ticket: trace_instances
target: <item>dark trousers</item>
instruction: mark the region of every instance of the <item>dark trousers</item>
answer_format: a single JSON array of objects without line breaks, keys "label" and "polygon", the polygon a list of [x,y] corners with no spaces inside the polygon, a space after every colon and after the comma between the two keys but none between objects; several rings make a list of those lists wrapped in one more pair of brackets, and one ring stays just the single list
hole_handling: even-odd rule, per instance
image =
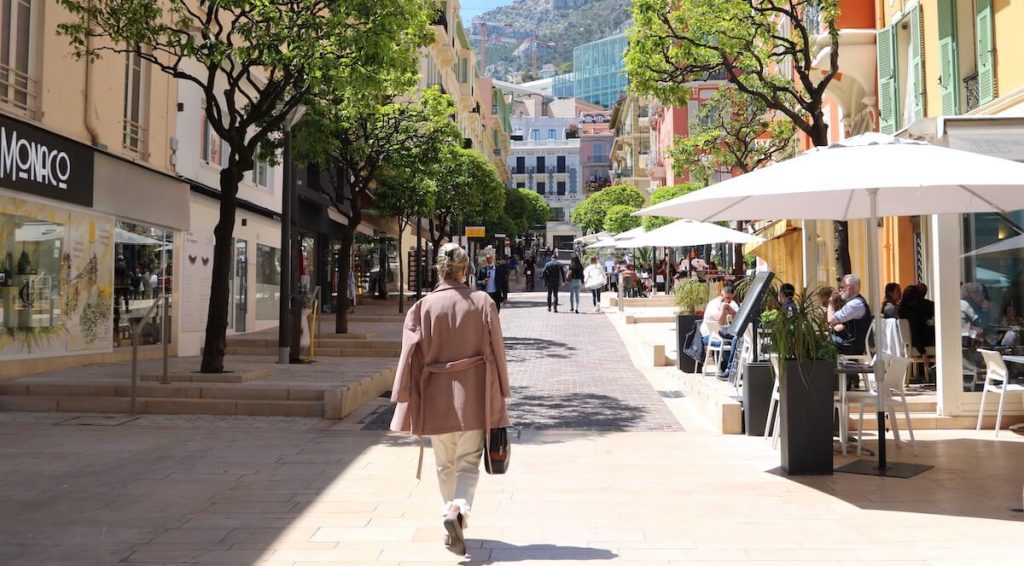
[{"label": "dark trousers", "polygon": [[601,293],[602,290],[599,286],[599,288],[591,290],[592,294],[593,301],[593,305],[596,307],[600,305]]},{"label": "dark trousers", "polygon": [[499,312],[501,307],[502,299],[502,293],[488,293],[494,302]]},{"label": "dark trousers", "polygon": [[557,286],[553,287],[549,285],[547,287],[547,305],[550,309],[553,305],[553,307],[557,308],[558,302],[559,287]]}]

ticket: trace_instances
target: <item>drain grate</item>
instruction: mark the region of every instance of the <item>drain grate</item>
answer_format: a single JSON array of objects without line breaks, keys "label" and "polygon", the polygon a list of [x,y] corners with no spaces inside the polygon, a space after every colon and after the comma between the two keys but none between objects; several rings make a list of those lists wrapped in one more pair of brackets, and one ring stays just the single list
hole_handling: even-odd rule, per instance
[{"label": "drain grate", "polygon": [[93,426],[119,426],[138,419],[140,416],[118,415],[87,415],[74,417],[53,424],[62,425]]}]

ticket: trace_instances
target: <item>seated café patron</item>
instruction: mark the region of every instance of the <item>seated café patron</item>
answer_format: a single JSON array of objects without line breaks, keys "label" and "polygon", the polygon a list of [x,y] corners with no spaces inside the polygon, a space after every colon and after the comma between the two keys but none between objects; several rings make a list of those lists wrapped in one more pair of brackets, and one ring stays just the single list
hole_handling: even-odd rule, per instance
[{"label": "seated caf\u00e9 patron", "polygon": [[[705,346],[709,345],[711,330],[708,326],[707,322],[717,322],[720,327],[725,327],[729,322],[730,318],[738,312],[741,307],[740,303],[734,300],[734,288],[730,285],[724,285],[719,296],[711,300],[706,306],[700,330],[702,341]],[[725,369],[731,366],[732,357],[734,352],[731,348],[725,361]]]},{"label": "seated caf\u00e9 patron", "polygon": [[866,299],[860,294],[861,280],[854,274],[849,274],[843,277],[839,292],[833,295],[834,300],[837,296],[843,300],[841,308],[836,308],[837,300],[830,301],[827,311],[827,320],[833,331],[831,337],[841,355],[861,355],[866,353],[865,348],[866,337],[872,322],[873,317]]}]

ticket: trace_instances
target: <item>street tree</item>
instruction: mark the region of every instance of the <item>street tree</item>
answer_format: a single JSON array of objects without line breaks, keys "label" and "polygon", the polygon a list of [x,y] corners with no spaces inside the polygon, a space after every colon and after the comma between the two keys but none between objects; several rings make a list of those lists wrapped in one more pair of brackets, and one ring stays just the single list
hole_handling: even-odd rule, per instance
[{"label": "street tree", "polygon": [[[691,82],[723,78],[745,96],[786,117],[817,146],[828,145],[829,137],[824,105],[827,88],[839,72],[839,0],[723,0],[715,2],[704,0],[635,0],[633,4],[634,27],[630,35],[626,64],[631,89],[639,94],[654,96],[665,104],[682,105],[688,101]],[[836,260],[838,269],[844,273],[850,272],[848,223],[837,221],[834,225],[836,236]],[[819,67],[814,62],[825,47],[830,48],[827,61]]]},{"label": "street tree", "polygon": [[480,152],[455,146],[447,146],[442,152],[440,158],[430,170],[436,189],[434,204],[434,213],[429,220],[430,235],[434,250],[439,250],[443,241],[452,239],[454,222],[459,221],[464,225],[483,224],[494,215],[494,211],[502,211],[505,205],[506,190],[495,167]]},{"label": "street tree", "polygon": [[[332,183],[320,189],[329,199],[333,208],[348,221],[341,231],[338,267],[338,281],[347,281],[351,265],[351,252],[357,228],[363,220],[364,210],[371,201],[382,175],[389,172],[399,176],[391,181],[400,183],[414,175],[413,170],[422,160],[440,159],[449,145],[459,138],[457,128],[450,118],[455,111],[451,98],[435,87],[417,95],[411,91],[417,76],[410,66],[395,82],[395,91],[374,93],[343,91],[340,96],[314,101],[297,131],[295,152],[298,160],[314,163],[327,172]],[[337,295],[335,333],[348,333],[348,288],[340,284]],[[417,195],[411,201],[411,211],[420,205]],[[352,104],[365,96],[371,97],[369,103]],[[415,183],[425,182],[416,178]]]},{"label": "street tree", "polygon": [[544,224],[550,216],[550,207],[538,193],[524,188],[507,189],[505,196],[505,204],[500,213],[488,220],[485,224],[488,234],[506,233],[512,239],[526,235],[531,227]]},{"label": "street tree", "polygon": [[134,54],[159,71],[200,89],[205,97],[204,115],[213,131],[227,147],[227,158],[220,174],[220,211],[216,227],[211,289],[201,370],[205,373],[223,372],[230,296],[230,276],[238,187],[245,173],[253,169],[258,148],[282,128],[301,102],[318,91],[331,89],[341,83],[375,91],[385,84],[400,57],[394,53],[430,27],[426,0],[336,0],[204,1],[176,0],[58,0],[72,17],[57,29],[69,39],[77,57],[95,58],[105,54]]},{"label": "street tree", "polygon": [[641,218],[632,215],[640,209],[638,207],[624,204],[616,204],[608,208],[605,217],[604,226],[604,230],[613,233],[619,233],[639,227],[641,223]]},{"label": "street tree", "polygon": [[645,197],[637,188],[627,185],[613,185],[589,196],[574,209],[571,219],[572,223],[578,225],[586,233],[596,233],[605,229],[605,221],[608,210],[614,205],[624,205],[640,208],[645,203]]}]

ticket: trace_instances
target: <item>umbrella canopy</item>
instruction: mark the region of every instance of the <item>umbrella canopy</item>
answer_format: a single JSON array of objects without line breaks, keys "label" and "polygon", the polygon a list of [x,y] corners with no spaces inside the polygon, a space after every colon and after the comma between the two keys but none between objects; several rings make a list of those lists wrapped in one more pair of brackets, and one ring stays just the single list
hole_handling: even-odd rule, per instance
[{"label": "umbrella canopy", "polygon": [[[672,216],[702,220],[811,219],[869,219],[869,226],[877,227],[878,216],[907,216],[950,213],[1006,212],[1024,208],[1024,164],[983,155],[873,133],[860,135],[826,147],[813,149],[797,157],[763,168],[639,211],[637,215]],[[867,283],[872,297],[878,297],[878,243],[876,237],[868,237]],[[879,387],[878,430],[884,430],[884,398]],[[887,468],[885,442],[880,442],[878,468],[884,472]],[[882,317],[875,316],[875,335],[883,336]],[[884,375],[883,361],[879,355],[875,363],[875,375]]]},{"label": "umbrella canopy", "polygon": [[136,234],[120,228],[115,228],[115,242],[123,244],[148,245],[159,245],[164,242]]},{"label": "umbrella canopy", "polygon": [[593,243],[586,247],[589,249],[615,248],[618,244],[614,238],[606,238]]},{"label": "umbrella canopy", "polygon": [[641,226],[618,234],[614,237],[616,241],[622,242],[623,241],[635,238],[645,233],[645,229]]},{"label": "umbrella canopy", "polygon": [[595,243],[603,239],[610,238],[613,236],[609,233],[603,231],[598,233],[585,235],[574,239],[575,244],[587,245]]},{"label": "umbrella canopy", "polygon": [[1018,235],[971,251],[963,255],[963,257],[975,256],[1015,251],[1024,249],[1024,235]]},{"label": "umbrella canopy", "polygon": [[62,239],[64,236],[64,228],[60,225],[47,222],[34,222],[32,223],[27,223],[15,230],[15,241],[22,242],[31,242]]},{"label": "umbrella canopy", "polygon": [[811,219],[844,220],[870,218],[872,194],[877,195],[877,216],[908,216],[951,213],[1005,212],[1024,208],[1024,164],[998,158],[873,133],[860,135],[824,148],[815,148],[796,157],[641,210],[637,215],[672,216],[702,220]]},{"label": "umbrella canopy", "polygon": [[719,243],[734,243],[743,244],[764,242],[764,238],[727,228],[716,224],[683,219],[656,229],[630,240],[630,244],[638,247],[653,246],[673,247],[694,246]]}]

